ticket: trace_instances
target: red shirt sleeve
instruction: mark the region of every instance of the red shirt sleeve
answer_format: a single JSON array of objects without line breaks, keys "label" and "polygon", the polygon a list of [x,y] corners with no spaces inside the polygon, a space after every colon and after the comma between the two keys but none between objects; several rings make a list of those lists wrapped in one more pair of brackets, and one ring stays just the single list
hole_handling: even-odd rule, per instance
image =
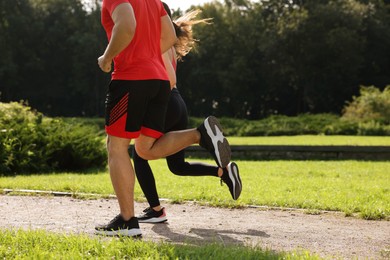
[{"label": "red shirt sleeve", "polygon": [[129,1],[127,0],[106,0],[105,3],[105,5],[111,16],[112,14],[112,13],[119,4],[125,3],[129,3]]},{"label": "red shirt sleeve", "polygon": [[164,7],[162,1],[161,3],[161,8],[160,6],[161,11],[160,12],[160,16],[162,17],[166,15],[167,15],[167,13]]}]

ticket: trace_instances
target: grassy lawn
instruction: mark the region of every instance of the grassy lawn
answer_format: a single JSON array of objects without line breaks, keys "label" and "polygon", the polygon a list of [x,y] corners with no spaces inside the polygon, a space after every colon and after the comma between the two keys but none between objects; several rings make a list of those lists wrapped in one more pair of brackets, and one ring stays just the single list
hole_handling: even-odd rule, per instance
[{"label": "grassy lawn", "polygon": [[[390,180],[389,176],[390,162],[338,161],[238,161],[243,185],[243,193],[238,201],[232,200],[226,186],[221,187],[217,177],[177,177],[168,171],[165,160],[157,160],[151,162],[155,175],[160,196],[173,202],[196,201],[200,203],[223,207],[239,207],[249,205],[277,207],[289,207],[306,209],[309,214],[316,214],[323,210],[343,211],[346,216],[354,215],[367,219],[383,219],[390,220]],[[124,238],[113,238],[97,237],[86,234],[58,234],[40,230],[14,230],[0,229],[0,259],[62,259],[66,255],[66,259],[321,259],[307,251],[291,252],[275,252],[258,247],[228,246],[217,243],[199,246],[186,244],[156,243]],[[32,189],[54,191],[63,191],[75,193],[93,193],[103,197],[114,194],[107,170],[92,170],[88,172],[41,174],[28,176],[20,175],[13,177],[0,177],[0,190],[4,188],[19,189]],[[135,193],[136,200],[143,201],[144,197],[137,183]],[[215,163],[210,160],[200,160],[207,163]]]},{"label": "grassy lawn", "polygon": [[314,135],[301,135],[297,136],[270,136],[248,137],[228,137],[229,143],[233,145],[323,145],[325,146],[330,145],[363,146],[390,146],[390,136],[336,136]]},{"label": "grassy lawn", "polygon": [[180,245],[169,243],[156,243],[139,241],[127,238],[119,238],[109,239],[102,237],[92,237],[85,235],[69,235],[49,233],[41,230],[37,231],[9,230],[0,230],[0,258],[5,259],[197,259],[201,260],[206,259],[307,259],[320,259],[320,258],[307,252],[281,253],[265,250],[256,247],[252,248],[237,246],[228,246],[217,244],[211,244],[203,246],[184,245]]},{"label": "grassy lawn", "polygon": [[[154,171],[160,197],[169,199],[174,202],[195,201],[201,203],[224,207],[238,207],[248,205],[279,207],[288,207],[306,209],[311,213],[322,210],[343,211],[347,216],[356,215],[365,219],[390,219],[390,180],[389,176],[390,162],[340,161],[238,161],[241,176],[243,183],[243,190],[240,198],[237,202],[232,200],[226,186],[220,186],[218,177],[179,177],[170,173],[163,159],[150,162]],[[110,178],[106,171],[97,171],[88,173],[62,173],[42,175],[7,177],[0,177],[0,188],[66,191],[76,193],[95,193],[104,196],[113,194]],[[136,200],[145,200],[137,183],[135,191]],[[212,161],[202,160],[203,162],[212,163]]]}]

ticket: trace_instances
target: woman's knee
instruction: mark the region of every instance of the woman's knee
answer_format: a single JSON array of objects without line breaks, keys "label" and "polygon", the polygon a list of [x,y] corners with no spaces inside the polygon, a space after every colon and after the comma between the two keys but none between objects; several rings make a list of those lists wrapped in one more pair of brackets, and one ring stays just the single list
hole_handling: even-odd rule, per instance
[{"label": "woman's knee", "polygon": [[146,160],[140,156],[137,152],[135,148],[134,149],[132,152],[132,155],[134,162],[141,163],[146,161],[148,160]]},{"label": "woman's knee", "polygon": [[181,176],[186,176],[186,172],[185,169],[186,169],[185,164],[176,162],[168,162],[168,167],[171,172],[176,175]]}]

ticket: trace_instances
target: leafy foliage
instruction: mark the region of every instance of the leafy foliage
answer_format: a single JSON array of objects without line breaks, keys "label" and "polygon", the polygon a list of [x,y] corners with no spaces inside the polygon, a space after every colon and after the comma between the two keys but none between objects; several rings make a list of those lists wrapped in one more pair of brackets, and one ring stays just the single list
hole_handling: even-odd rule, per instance
[{"label": "leafy foliage", "polygon": [[178,81],[187,102],[192,116],[204,116],[211,113],[220,116],[254,119],[263,118],[273,114],[294,115],[305,113],[340,113],[345,100],[358,93],[359,83],[370,82],[381,88],[390,81],[388,74],[390,63],[388,57],[390,42],[389,29],[388,5],[379,1],[232,1],[226,0],[225,5],[216,3],[202,7],[204,17],[214,17],[213,25],[193,28],[200,41],[199,52],[191,54],[178,68]]},{"label": "leafy foliage", "polygon": [[368,87],[362,86],[360,90],[360,96],[354,96],[352,101],[347,103],[344,109],[342,117],[342,121],[348,124],[353,124],[358,125],[356,134],[361,135],[390,135],[390,86],[388,86],[382,91],[372,86]]},{"label": "leafy foliage", "polygon": [[319,134],[323,133],[325,127],[331,124],[337,120],[337,116],[333,115],[311,115],[303,114],[297,117],[277,116],[272,116],[253,124],[248,125],[246,128],[241,129],[241,135],[246,136],[256,136],[260,135],[265,136],[290,135],[298,135]]},{"label": "leafy foliage", "polygon": [[85,9],[80,0],[26,0],[14,1],[0,0],[1,9],[0,24],[0,53],[3,58],[0,61],[0,86],[1,98],[3,102],[23,100],[28,100],[29,104],[36,109],[52,116],[59,115],[70,116],[68,115],[102,114],[104,93],[109,77],[98,70],[96,59],[103,51],[107,40],[100,23],[100,10],[97,6],[88,12]]},{"label": "leafy foliage", "polygon": [[0,173],[7,175],[30,172],[45,172],[55,170],[67,170],[84,169],[94,167],[102,167],[106,165],[106,156],[101,134],[96,126],[89,126],[78,123],[67,123],[60,119],[45,118],[41,113],[31,110],[31,108],[21,103],[11,102],[13,103],[0,103]]},{"label": "leafy foliage", "polygon": [[[320,134],[333,135],[368,135],[365,131],[359,131],[359,124],[354,122],[349,122],[341,120],[337,115],[331,114],[318,114],[314,115],[308,114],[302,114],[295,117],[292,117],[280,115],[275,115],[259,120],[250,120],[227,118],[221,118],[220,120],[224,129],[224,133],[229,136],[278,136],[285,135],[289,136],[294,135],[316,135]],[[191,117],[189,123],[190,127],[197,127],[204,119]],[[380,129],[385,129],[381,125]]]},{"label": "leafy foliage", "polygon": [[[390,1],[376,0],[304,0],[272,0],[266,1],[226,0],[207,3],[202,6],[192,6],[203,11],[199,18],[213,18],[213,24],[194,26],[194,35],[199,41],[198,52],[190,53],[178,67],[178,86],[186,101],[191,116],[202,117],[211,114],[218,116],[255,120],[274,115],[295,116],[301,114],[331,113],[339,114],[347,100],[358,94],[360,85],[375,86],[381,90],[390,83]],[[3,102],[27,100],[32,107],[50,116],[102,116],[104,109],[104,94],[110,76],[99,71],[96,60],[106,47],[107,39],[100,23],[100,0],[91,1],[88,8],[79,0],[0,0],[0,97]],[[176,11],[173,16],[179,16],[182,12]]]},{"label": "leafy foliage", "polygon": [[360,91],[360,96],[354,96],[352,101],[347,104],[344,109],[343,118],[346,120],[366,123],[372,121],[379,123],[386,124],[390,124],[390,84],[382,91],[379,89],[372,86],[368,87],[361,86]]}]

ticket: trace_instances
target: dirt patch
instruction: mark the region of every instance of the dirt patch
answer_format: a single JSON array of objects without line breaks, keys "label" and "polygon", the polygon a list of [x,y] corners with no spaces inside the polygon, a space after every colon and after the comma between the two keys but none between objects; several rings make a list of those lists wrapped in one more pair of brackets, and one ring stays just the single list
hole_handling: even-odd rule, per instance
[{"label": "dirt patch", "polygon": [[[143,239],[149,241],[164,241],[178,243],[200,244],[212,242],[268,248],[278,251],[287,251],[304,249],[324,257],[340,257],[346,259],[366,258],[375,259],[390,259],[390,221],[368,221],[352,218],[345,218],[342,214],[326,213],[319,215],[310,215],[294,210],[285,211],[271,210],[267,211],[253,208],[239,209],[225,209],[209,207],[188,203],[186,204],[165,204],[168,220],[167,224],[140,224],[143,234]],[[93,234],[94,225],[105,223],[118,213],[118,205],[116,199],[81,200],[65,197],[14,196],[0,195],[0,228],[8,228],[43,229],[55,232],[85,233]],[[135,203],[136,214],[141,212],[148,205],[145,203]]]}]

